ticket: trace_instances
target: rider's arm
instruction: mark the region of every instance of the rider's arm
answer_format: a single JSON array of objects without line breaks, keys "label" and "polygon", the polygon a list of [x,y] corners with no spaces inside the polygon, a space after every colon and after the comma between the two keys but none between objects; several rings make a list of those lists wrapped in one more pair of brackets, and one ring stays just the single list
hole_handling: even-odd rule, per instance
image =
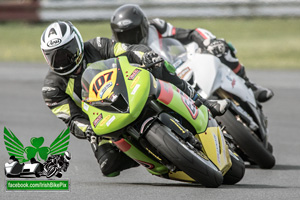
[{"label": "rider's arm", "polygon": [[169,37],[174,38],[180,41],[181,43],[186,44],[192,42],[196,42],[203,51],[204,49],[210,53],[220,58],[221,62],[231,68],[235,73],[239,74],[243,70],[242,66],[239,61],[236,57],[236,51],[234,47],[223,39],[219,39],[209,31],[205,29],[201,28],[191,29],[176,28],[171,24],[161,19],[156,18],[150,21],[150,24],[154,26],[158,31],[162,37]]},{"label": "rider's arm", "polygon": [[195,94],[195,92],[193,88],[184,80],[179,78],[175,72],[175,68],[169,63],[166,61],[164,61],[164,64],[159,67],[154,67],[151,72],[154,76],[156,78],[164,81],[169,82],[173,84],[186,94],[191,98],[193,98]]},{"label": "rider's arm", "polygon": [[145,52],[149,52],[151,49],[148,47],[144,45],[131,45],[123,43],[117,42],[113,40],[106,38],[98,37],[88,41],[86,44],[90,50],[91,49],[92,49],[100,54],[101,58],[102,59],[106,59],[115,57],[120,56],[127,56],[129,62],[134,63],[143,64],[142,61],[143,56]]},{"label": "rider's arm", "polygon": [[60,119],[69,127],[72,134],[78,138],[82,139],[86,138],[85,132],[89,124],[89,120],[85,113],[81,110],[71,98],[70,96],[66,94],[65,89],[67,88],[63,88],[65,84],[63,79],[58,76],[55,76],[52,72],[46,77],[42,91],[43,97],[46,104],[56,116]]},{"label": "rider's arm", "polygon": [[157,18],[150,20],[150,24],[154,26],[161,35],[163,37],[170,37],[174,38],[178,40],[184,44],[192,42],[192,41],[196,42],[199,46],[203,46],[203,41],[207,39],[211,39],[212,40],[217,38],[212,34],[212,33],[207,30],[201,28],[191,29],[186,29],[174,27],[173,25],[161,19]]},{"label": "rider's arm", "polygon": [[161,19],[157,18],[150,20],[150,25],[153,25],[161,36],[162,37],[169,37],[174,38],[178,40],[182,43],[184,44],[189,43],[193,41],[193,38],[190,36],[193,34],[194,30],[190,29],[186,29],[174,27],[173,25]]}]

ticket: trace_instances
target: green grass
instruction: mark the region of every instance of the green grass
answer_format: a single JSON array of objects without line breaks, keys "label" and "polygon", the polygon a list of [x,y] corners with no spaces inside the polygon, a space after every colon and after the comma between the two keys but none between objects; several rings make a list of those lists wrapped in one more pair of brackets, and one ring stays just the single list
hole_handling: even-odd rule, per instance
[{"label": "green grass", "polygon": [[[219,38],[224,38],[235,46],[238,51],[237,55],[242,63],[248,68],[285,68],[296,69],[300,68],[300,18],[295,18],[273,19],[269,18],[235,19],[225,18],[227,19],[168,19],[174,26],[179,27],[192,29],[198,27],[204,28],[210,31]],[[0,57],[0,61],[6,61],[11,62],[15,61],[22,62],[45,62],[40,49],[40,37],[43,31],[48,25],[48,23],[35,24],[19,23],[4,23],[0,25],[0,46],[1,52]],[[73,22],[76,27],[80,30],[84,40],[87,40],[97,36],[106,37],[110,37],[111,33],[109,23],[105,22]]]}]

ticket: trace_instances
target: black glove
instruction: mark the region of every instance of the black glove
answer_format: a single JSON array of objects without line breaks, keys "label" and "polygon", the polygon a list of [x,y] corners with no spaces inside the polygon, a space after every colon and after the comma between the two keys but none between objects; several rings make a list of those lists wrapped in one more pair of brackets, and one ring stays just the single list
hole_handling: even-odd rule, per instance
[{"label": "black glove", "polygon": [[158,54],[153,51],[149,51],[145,53],[144,54],[142,58],[142,64],[146,65],[144,66],[147,67],[154,65],[152,66],[154,67],[160,67],[163,61],[163,60]]},{"label": "black glove", "polygon": [[91,137],[96,135],[93,130],[91,126],[89,125],[86,130],[85,132],[86,138],[87,138],[90,143],[91,141]]},{"label": "black glove", "polygon": [[195,95],[196,97],[197,93],[193,87],[187,82],[184,83],[186,83],[186,87],[184,91],[184,93],[188,95],[190,98],[194,100],[195,97],[196,99]]},{"label": "black glove", "polygon": [[226,111],[230,104],[230,102],[228,99],[216,100],[207,100],[200,96],[197,92],[193,100],[195,101],[195,105],[199,108],[202,104],[206,106],[210,111],[214,117],[223,115]]},{"label": "black glove", "polygon": [[208,52],[218,57],[219,57],[225,54],[228,50],[228,46],[224,40],[216,39],[215,40],[205,39],[203,43],[206,48]]},{"label": "black glove", "polygon": [[94,152],[97,150],[97,147],[99,143],[100,139],[100,137],[96,135],[91,126],[89,125],[85,133],[88,140],[91,144],[91,146]]}]

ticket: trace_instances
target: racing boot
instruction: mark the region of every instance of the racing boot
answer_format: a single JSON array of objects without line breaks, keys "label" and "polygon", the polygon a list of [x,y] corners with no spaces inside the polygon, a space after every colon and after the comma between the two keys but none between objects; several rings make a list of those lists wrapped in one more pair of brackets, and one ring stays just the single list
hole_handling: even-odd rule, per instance
[{"label": "racing boot", "polygon": [[99,164],[101,170],[104,176],[110,177],[114,177],[119,175],[121,171],[125,170],[130,168],[139,166],[139,164],[133,160],[111,143],[111,141],[107,140],[102,140],[95,151],[94,152],[96,158]]},{"label": "racing boot", "polygon": [[272,90],[258,85],[252,82],[247,78],[244,80],[246,81],[245,83],[247,87],[251,88],[257,101],[261,103],[265,102],[271,99],[274,95],[274,94]]},{"label": "racing boot", "polygon": [[265,102],[271,99],[274,95],[273,91],[272,90],[258,85],[249,80],[249,79],[246,75],[245,70],[246,69],[242,66],[240,71],[236,74],[241,77],[246,81],[245,84],[248,88],[251,88],[257,101],[261,103]]},{"label": "racing boot", "polygon": [[226,111],[230,104],[229,100],[228,99],[216,100],[207,100],[203,98],[197,93],[193,99],[195,101],[195,105],[198,107],[202,106],[200,105],[205,105],[210,111],[214,117],[223,115]]},{"label": "racing boot", "polygon": [[195,105],[199,108],[201,105],[205,105],[210,111],[214,117],[223,115],[226,111],[230,104],[228,100],[227,99],[219,100],[207,100],[200,96],[200,94],[195,91],[195,90],[189,83],[185,82],[185,84],[186,84],[183,92],[187,94],[192,99],[195,101]]}]

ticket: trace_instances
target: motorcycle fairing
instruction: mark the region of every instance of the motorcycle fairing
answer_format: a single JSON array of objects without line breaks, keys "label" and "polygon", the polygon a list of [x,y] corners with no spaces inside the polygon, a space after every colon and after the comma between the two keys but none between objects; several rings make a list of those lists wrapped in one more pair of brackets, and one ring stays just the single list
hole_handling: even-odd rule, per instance
[{"label": "motorcycle fairing", "polygon": [[197,134],[195,137],[199,139],[202,143],[204,151],[211,161],[216,165],[218,169],[220,169],[223,175],[229,170],[232,164],[231,161],[230,156],[228,152],[228,147],[226,143],[225,144],[225,139],[222,133],[215,120],[213,119],[209,119],[209,124],[207,129],[204,133],[200,134]]},{"label": "motorcycle fairing", "polygon": [[176,72],[179,73],[188,66],[192,68],[197,80],[197,84],[200,86],[201,90],[200,94],[205,98],[211,96],[217,89],[221,88],[226,91],[237,96],[243,100],[243,101],[248,102],[252,104],[256,107],[256,103],[253,92],[245,85],[245,81],[240,77],[235,74],[232,70],[222,64],[219,59],[214,56],[207,54],[202,54],[194,53],[192,59],[190,59],[185,63],[178,68]]},{"label": "motorcycle fairing", "polygon": [[[108,85],[110,82],[115,84],[110,86],[103,93],[102,98],[90,99],[83,101],[82,104],[83,111],[88,114],[90,122],[95,122],[92,127],[95,133],[99,135],[107,134],[121,129],[135,120],[141,113],[148,98],[150,89],[150,73],[146,70],[139,68],[140,71],[135,70],[138,68],[131,66],[126,57],[121,57],[117,58],[113,58],[114,62],[100,61],[105,64],[117,63],[117,67],[113,69],[107,69],[103,71],[93,79],[89,81],[89,85],[95,84],[99,77],[106,75],[104,78],[108,78],[109,73],[113,72],[112,76],[116,73],[116,82],[110,81],[105,82],[104,85]],[[114,110],[110,107],[115,103],[121,102],[123,111]],[[89,67],[95,67],[96,63],[92,63]],[[102,86],[98,93],[100,94],[102,90],[104,90]],[[87,69],[82,76],[87,76],[85,73],[88,73]],[[88,92],[93,93],[93,88]],[[125,112],[126,105],[128,107]],[[89,95],[89,97],[93,95]]]},{"label": "motorcycle fairing", "polygon": [[117,68],[112,68],[114,69],[107,70],[96,75],[91,82],[89,90],[93,92],[89,92],[89,101],[99,101],[107,98],[111,93],[114,88],[116,82],[117,74]]},{"label": "motorcycle fairing", "polygon": [[186,120],[192,124],[195,129],[197,133],[201,133],[205,131],[207,127],[208,117],[208,112],[206,107],[202,106],[199,108],[196,107],[191,99],[176,87],[170,83],[165,82],[160,80],[159,79],[157,83],[158,87],[158,92],[157,97],[158,101],[175,111],[185,118]]}]

